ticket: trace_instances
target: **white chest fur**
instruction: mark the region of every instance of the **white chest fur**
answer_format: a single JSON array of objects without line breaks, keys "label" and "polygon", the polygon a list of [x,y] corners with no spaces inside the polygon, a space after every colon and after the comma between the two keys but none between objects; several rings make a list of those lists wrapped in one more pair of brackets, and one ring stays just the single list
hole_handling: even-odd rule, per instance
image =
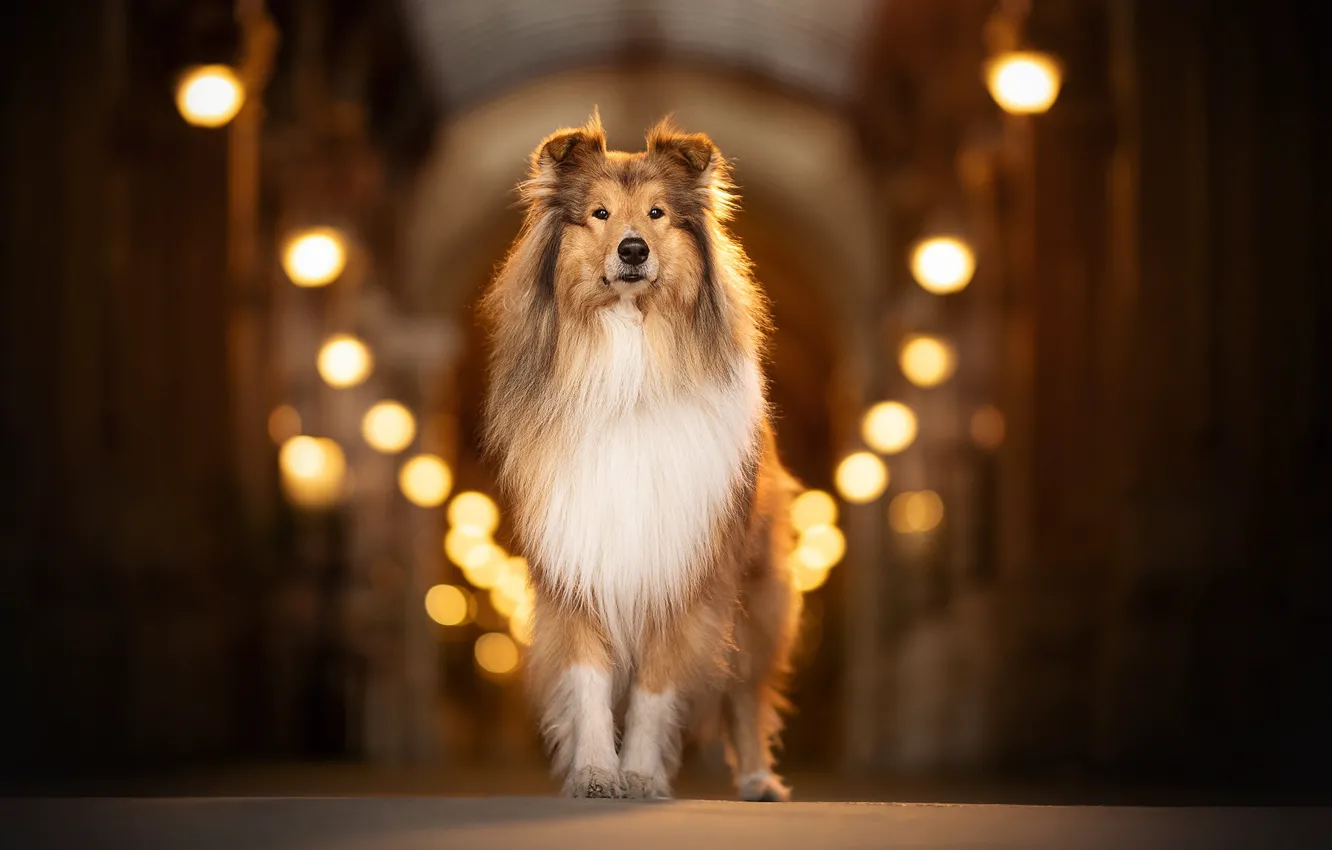
[{"label": "white chest fur", "polygon": [[648,610],[669,607],[684,591],[706,551],[715,520],[727,509],[746,462],[757,448],[757,426],[764,407],[758,367],[751,361],[728,386],[705,386],[685,397],[650,399],[643,396],[644,381],[653,367],[640,320],[629,310],[616,309],[603,315],[604,347],[584,385],[584,409],[572,427],[573,440],[561,457],[551,459],[545,479],[549,486],[537,522],[542,561],[548,575],[566,593],[595,602],[621,648],[636,643],[637,627]]}]

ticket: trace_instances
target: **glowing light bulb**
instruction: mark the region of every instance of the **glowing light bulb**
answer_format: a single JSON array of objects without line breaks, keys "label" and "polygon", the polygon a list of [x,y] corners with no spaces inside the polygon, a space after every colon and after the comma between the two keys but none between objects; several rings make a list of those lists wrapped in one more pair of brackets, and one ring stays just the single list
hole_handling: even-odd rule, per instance
[{"label": "glowing light bulb", "polygon": [[895,401],[885,401],[874,405],[867,411],[862,421],[862,438],[874,450],[883,454],[897,454],[911,445],[917,435],[917,422],[915,414],[909,406]]},{"label": "glowing light bulb", "polygon": [[471,548],[460,565],[468,582],[480,589],[492,589],[498,586],[502,578],[506,560],[508,556],[504,549],[489,540]]},{"label": "glowing light bulb", "polygon": [[199,66],[190,69],[181,76],[176,89],[176,103],[183,118],[192,125],[210,128],[220,127],[230,122],[243,106],[245,97],[244,88],[232,67],[216,64]]},{"label": "glowing light bulb", "polygon": [[472,529],[460,528],[452,528],[447,533],[444,540],[444,549],[449,560],[461,567],[476,560],[469,555],[474,548],[491,544],[489,537]]},{"label": "glowing light bulb", "polygon": [[897,533],[917,533],[930,531],[940,524],[944,515],[944,505],[938,494],[931,490],[903,492],[897,495],[890,503],[888,512],[890,525]]},{"label": "glowing light bulb", "polygon": [[450,503],[447,512],[448,522],[455,528],[471,529],[482,535],[492,534],[498,526],[500,517],[498,508],[490,498],[482,493],[474,491],[466,491],[456,495]]},{"label": "glowing light bulb", "polygon": [[342,494],[346,477],[346,459],[341,447],[331,439],[297,435],[285,441],[279,451],[280,482],[289,500],[299,507],[320,508],[335,504]]},{"label": "glowing light bulb", "polygon": [[834,526],[821,525],[808,528],[801,536],[794,555],[799,562],[810,569],[821,570],[829,569],[839,562],[845,554],[846,544],[842,532]]},{"label": "glowing light bulb", "polygon": [[344,271],[347,261],[347,250],[346,241],[341,232],[333,228],[322,227],[303,230],[288,239],[282,257],[282,265],[289,278],[295,285],[307,288],[324,286],[336,280]]},{"label": "glowing light bulb", "polygon": [[474,656],[477,664],[484,672],[497,676],[504,676],[510,673],[517,667],[519,660],[519,652],[516,644],[508,635],[498,632],[490,632],[479,637],[474,647]]},{"label": "glowing light bulb", "polygon": [[889,481],[889,472],[886,466],[878,456],[868,452],[856,452],[843,459],[839,465],[834,476],[838,491],[846,501],[854,503],[867,503],[876,499],[884,492]]},{"label": "glowing light bulb", "polygon": [[413,457],[404,464],[399,473],[399,486],[405,497],[414,504],[421,507],[437,507],[443,503],[452,486],[452,476],[451,471],[445,462],[437,456],[429,454],[421,454]]},{"label": "glowing light bulb", "polygon": [[835,525],[838,516],[837,505],[832,496],[822,490],[807,490],[794,499],[790,508],[791,525],[798,533],[817,525]]},{"label": "glowing light bulb", "polygon": [[828,579],[830,571],[825,569],[816,569],[806,566],[797,559],[792,560],[792,576],[795,587],[802,593],[809,593],[821,587]]},{"label": "glowing light bulb", "polygon": [[1057,98],[1062,84],[1062,70],[1059,63],[1050,55],[1033,51],[1013,51],[999,56],[987,65],[987,85],[992,96],[1001,108],[1012,114],[1031,114],[1047,112]]},{"label": "glowing light bulb", "polygon": [[435,622],[445,626],[456,626],[467,622],[470,614],[469,593],[462,588],[451,585],[435,585],[426,592],[425,607],[428,614]]},{"label": "glowing light bulb", "polygon": [[320,349],[317,360],[317,368],[322,378],[331,386],[337,388],[346,388],[358,385],[367,379],[373,368],[373,359],[368,349],[362,341],[354,336],[346,334],[337,334],[328,338]]},{"label": "glowing light bulb", "polygon": [[975,257],[969,246],[961,240],[953,237],[935,237],[924,240],[916,245],[911,257],[911,269],[914,278],[921,287],[934,294],[951,294],[962,290],[970,283],[975,271]]},{"label": "glowing light bulb", "polygon": [[940,338],[924,335],[910,337],[901,348],[899,362],[902,372],[911,383],[922,388],[931,388],[946,382],[954,373],[956,366],[956,353],[950,344]]},{"label": "glowing light bulb", "polygon": [[396,401],[381,401],[372,406],[362,419],[362,435],[366,442],[377,451],[387,454],[393,454],[401,451],[409,445],[415,437],[416,427],[415,418],[406,407]]}]

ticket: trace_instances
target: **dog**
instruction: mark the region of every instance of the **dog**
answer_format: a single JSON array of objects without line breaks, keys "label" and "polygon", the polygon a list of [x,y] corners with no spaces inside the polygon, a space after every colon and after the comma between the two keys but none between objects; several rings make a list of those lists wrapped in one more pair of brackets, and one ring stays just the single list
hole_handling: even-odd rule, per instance
[{"label": "dog", "polygon": [[535,602],[527,673],[546,742],[567,797],[670,798],[685,731],[722,733],[741,800],[788,801],[791,792],[772,768],[801,601],[790,571],[789,503],[801,487],[779,462],[761,365],[770,314],[745,253],[725,227],[737,204],[728,163],[707,135],[682,133],[667,119],[648,132],[645,152],[610,151],[596,112],[584,127],[557,129],[531,154],[529,178],[518,185],[525,223],[478,305],[491,340],[483,442],[514,515],[516,539],[528,559]]}]

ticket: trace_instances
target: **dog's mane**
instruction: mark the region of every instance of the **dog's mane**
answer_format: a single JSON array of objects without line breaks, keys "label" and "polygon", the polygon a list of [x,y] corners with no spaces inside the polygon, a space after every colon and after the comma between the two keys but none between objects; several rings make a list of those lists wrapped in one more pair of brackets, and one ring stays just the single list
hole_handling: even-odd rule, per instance
[{"label": "dog's mane", "polygon": [[559,373],[574,364],[562,362],[562,350],[580,348],[576,335],[587,331],[570,317],[561,315],[556,292],[559,259],[564,228],[577,225],[589,186],[597,179],[610,178],[628,183],[658,178],[667,186],[680,228],[688,233],[701,261],[697,300],[685,327],[674,328],[675,355],[693,364],[698,375],[724,381],[743,361],[760,359],[769,324],[767,304],[753,278],[751,262],[725,226],[737,207],[730,166],[706,136],[683,134],[667,119],[648,132],[646,154],[608,152],[599,118],[595,115],[584,127],[559,129],[535,148],[528,178],[517,187],[526,211],[521,231],[479,304],[479,315],[490,331],[491,353],[483,442],[487,453],[500,464],[502,484],[511,458],[576,411],[577,399],[560,392]]}]

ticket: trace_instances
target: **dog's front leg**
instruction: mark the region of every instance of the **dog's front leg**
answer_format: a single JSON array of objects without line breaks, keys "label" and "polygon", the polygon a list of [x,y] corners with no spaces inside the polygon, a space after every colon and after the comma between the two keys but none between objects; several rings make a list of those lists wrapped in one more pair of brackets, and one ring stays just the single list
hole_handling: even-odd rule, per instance
[{"label": "dog's front leg", "polygon": [[613,682],[609,670],[590,664],[575,664],[564,672],[562,687],[566,694],[562,711],[566,713],[565,730],[570,739],[562,745],[569,747],[570,763],[564,786],[565,795],[576,797],[621,797],[622,791],[616,750],[613,710]]},{"label": "dog's front leg", "polygon": [[627,797],[639,799],[663,799],[671,797],[671,783],[679,765],[683,716],[690,697],[718,684],[725,674],[722,648],[728,645],[729,624],[723,614],[724,608],[715,609],[699,607],[689,616],[674,619],[668,624],[656,624],[646,630],[634,684],[630,696],[619,765]]},{"label": "dog's front leg", "polygon": [[582,612],[560,608],[555,601],[539,597],[531,653],[529,661],[542,708],[542,731],[554,758],[554,770],[565,777],[564,794],[574,797],[619,797],[623,794],[615,742],[613,669],[602,631]]}]

